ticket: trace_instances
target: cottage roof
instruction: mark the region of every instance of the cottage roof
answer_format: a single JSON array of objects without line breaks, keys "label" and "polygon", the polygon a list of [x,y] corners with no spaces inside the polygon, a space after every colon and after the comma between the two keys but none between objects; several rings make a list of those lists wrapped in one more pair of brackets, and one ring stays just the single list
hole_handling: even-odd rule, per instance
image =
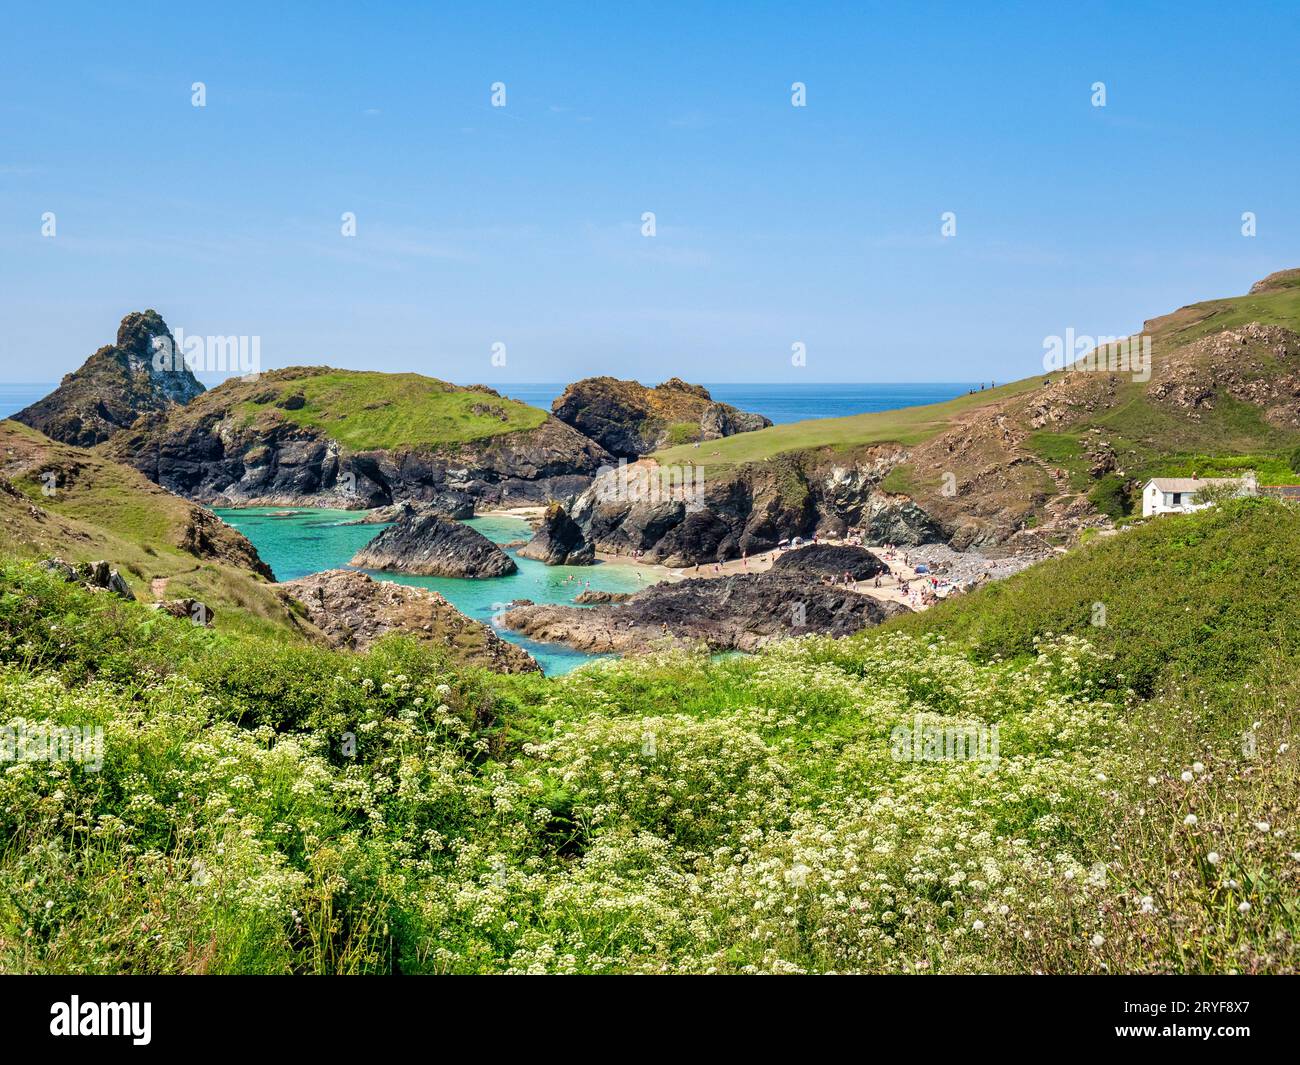
[{"label": "cottage roof", "polygon": [[1147,482],[1148,486],[1154,484],[1160,491],[1168,493],[1192,493],[1210,486],[1238,486],[1243,483],[1243,479],[1235,478],[1169,478],[1161,477],[1152,479]]}]

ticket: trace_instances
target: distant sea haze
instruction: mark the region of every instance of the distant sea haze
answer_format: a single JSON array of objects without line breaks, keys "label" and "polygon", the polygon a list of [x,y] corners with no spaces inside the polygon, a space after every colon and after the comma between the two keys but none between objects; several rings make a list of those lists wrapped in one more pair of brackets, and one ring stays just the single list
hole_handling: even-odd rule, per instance
[{"label": "distant sea haze", "polygon": [[[966,383],[819,384],[772,383],[768,384],[705,384],[715,400],[764,415],[777,424],[816,418],[836,417],[936,403],[962,395],[979,385]],[[8,417],[54,390],[55,384],[0,384],[0,418]],[[549,410],[553,401],[563,392],[565,384],[493,384],[503,395]]]},{"label": "distant sea haze", "polygon": [[[782,383],[704,383],[714,400],[767,416],[775,425],[815,418],[831,418],[942,402],[979,388],[978,383],[894,383],[887,384]],[[549,410],[552,403],[564,390],[564,384],[504,384],[493,386],[504,395]]]}]

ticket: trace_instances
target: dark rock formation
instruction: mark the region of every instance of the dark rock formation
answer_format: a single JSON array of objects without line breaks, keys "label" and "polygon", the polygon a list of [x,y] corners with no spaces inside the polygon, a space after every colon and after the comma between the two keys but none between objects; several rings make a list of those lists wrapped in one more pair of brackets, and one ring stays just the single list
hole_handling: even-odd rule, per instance
[{"label": "dark rock formation", "polygon": [[128,314],[121,322],[115,344],[100,348],[75,372],[67,374],[54,392],[14,415],[14,419],[35,428],[57,441],[84,447],[91,447],[134,423],[141,414],[156,414],[189,402],[205,390],[179,356],[174,356],[174,342],[168,327],[155,310]]},{"label": "dark rock formation", "polygon": [[889,569],[873,553],[862,547],[847,545],[814,544],[785,552],[777,556],[773,563],[772,570],[779,573],[804,574],[813,577],[833,576],[839,577],[848,572],[854,581],[867,580]]},{"label": "dark rock formation", "polygon": [[553,501],[548,506],[540,525],[529,542],[518,551],[521,556],[540,561],[548,565],[588,565],[595,562],[593,546],[587,541],[578,525],[571,519],[561,504]]},{"label": "dark rock formation", "polygon": [[713,401],[707,389],[673,378],[653,388],[610,377],[594,377],[571,384],[553,404],[552,411],[557,418],[591,438],[616,457],[637,458],[670,444],[711,439],[770,426],[768,418]]},{"label": "dark rock formation", "polygon": [[360,568],[408,573],[417,575],[472,578],[486,578],[504,576],[517,570],[516,563],[500,548],[474,529],[450,519],[431,508],[411,507],[396,522],[385,529],[352,559],[350,565]]},{"label": "dark rock formation", "polygon": [[880,482],[907,453],[884,444],[861,449],[852,454],[826,454],[810,451],[791,453],[710,475],[708,467],[696,467],[694,474],[664,488],[663,469],[649,460],[603,472],[569,507],[570,514],[597,551],[615,554],[642,551],[646,560],[674,566],[724,560],[767,551],[796,536],[841,536],[850,528],[860,529],[868,543],[910,544],[947,541],[948,534],[933,517],[907,497],[882,492]]},{"label": "dark rock formation", "polygon": [[361,651],[388,633],[399,632],[444,648],[457,662],[505,673],[539,672],[538,664],[523,649],[501,638],[490,626],[464,616],[436,591],[372,579],[365,574],[347,570],[330,570],[281,584],[282,590],[306,610],[308,618],[335,647]]},{"label": "dark rock formation", "polygon": [[769,419],[760,414],[740,410],[729,404],[714,402],[703,412],[700,419],[701,439],[715,439],[763,429],[773,424]]},{"label": "dark rock formation", "polygon": [[59,558],[52,558],[41,561],[42,567],[67,582],[79,582],[90,591],[104,591],[134,602],[136,598],[127,581],[106,561],[83,562],[76,565]]},{"label": "dark rock formation", "polygon": [[809,581],[806,577],[769,572],[714,578],[697,578],[655,585],[621,603],[588,607],[543,605],[508,610],[503,619],[505,625],[534,639],[560,642],[590,652],[638,652],[666,645],[704,645],[714,650],[753,650],[773,640],[814,633],[844,636],[881,622],[908,609],[839,587]]}]

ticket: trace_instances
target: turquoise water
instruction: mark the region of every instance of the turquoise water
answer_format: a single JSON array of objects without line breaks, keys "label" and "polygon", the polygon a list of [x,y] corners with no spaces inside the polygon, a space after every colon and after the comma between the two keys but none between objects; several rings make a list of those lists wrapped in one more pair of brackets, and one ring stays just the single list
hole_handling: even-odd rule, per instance
[{"label": "turquoise water", "polygon": [[[836,417],[943,402],[979,388],[979,383],[856,383],[704,384],[714,400],[731,404],[743,410],[764,414],[777,425],[808,419]],[[549,410],[566,385],[556,384],[503,384],[495,386],[503,395]]]},{"label": "turquoise water", "polygon": [[[777,424],[812,418],[834,417],[941,402],[966,393],[980,384],[922,382],[907,384],[890,383],[878,384],[850,383],[706,384],[714,399],[765,415]],[[0,417],[7,417],[52,391],[56,385],[0,384]],[[495,386],[504,395],[549,410],[554,399],[564,391],[564,383],[548,384],[500,384]]]},{"label": "turquoise water", "polygon": [[[595,657],[560,645],[529,640],[499,626],[499,617],[512,599],[527,598],[539,603],[568,603],[586,587],[609,591],[636,591],[655,580],[648,569],[626,565],[601,564],[585,567],[551,567],[518,556],[514,549],[506,549],[520,567],[514,575],[482,580],[414,576],[394,573],[372,574],[394,582],[435,589],[467,616],[493,625],[502,637],[529,650],[547,675],[562,674]],[[359,511],[262,508],[216,509],[218,516],[249,538],[280,580],[289,580],[323,570],[345,567],[352,557],[386,526],[345,524],[360,517]],[[499,545],[530,537],[529,523],[520,518],[493,515],[469,519],[465,522]]]}]

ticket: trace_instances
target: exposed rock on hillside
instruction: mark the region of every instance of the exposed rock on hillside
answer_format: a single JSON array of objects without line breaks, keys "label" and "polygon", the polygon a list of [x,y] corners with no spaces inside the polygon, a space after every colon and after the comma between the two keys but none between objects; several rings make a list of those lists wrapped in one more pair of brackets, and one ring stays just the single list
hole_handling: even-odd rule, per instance
[{"label": "exposed rock on hillside", "polygon": [[518,551],[521,556],[540,561],[548,565],[589,565],[595,561],[593,547],[586,539],[578,525],[571,519],[561,504],[553,501],[548,506],[540,525],[529,542]]},{"label": "exposed rock on hillside", "polygon": [[345,570],[331,570],[284,583],[279,587],[306,609],[308,616],[334,646],[361,651],[388,633],[399,632],[446,648],[453,658],[467,665],[485,667],[503,673],[539,672],[538,665],[526,651],[497,635],[490,626],[462,615],[443,596],[431,590],[374,580],[366,574]]},{"label": "exposed rock on hillside", "polygon": [[468,578],[489,578],[507,575],[517,569],[516,563],[500,548],[474,529],[447,518],[432,508],[412,507],[403,513],[397,522],[384,530],[352,559],[350,565],[366,569],[383,570],[417,575]]},{"label": "exposed rock on hillside", "polygon": [[779,573],[804,574],[814,577],[831,576],[839,577],[848,572],[854,581],[866,580],[887,571],[888,567],[866,548],[847,545],[814,544],[779,554],[773,563],[772,570]]},{"label": "exposed rock on hillside", "polygon": [[[208,511],[151,483],[134,470],[111,461],[98,452],[59,443],[13,421],[0,421],[0,486],[6,489],[0,508],[0,546],[25,554],[19,547],[26,544],[43,555],[54,553],[89,562],[99,550],[116,558],[126,557],[118,544],[127,540],[132,554],[145,553],[156,572],[175,573],[166,556],[177,553],[179,566],[193,570],[196,561],[217,563],[274,581],[273,573],[249,540]],[[31,490],[27,495],[14,486],[25,486]]]},{"label": "exposed rock on hillside", "polygon": [[[1251,322],[1239,328],[1223,330],[1176,351],[1161,362],[1147,389],[1148,398],[1178,408],[1185,416],[1197,420],[1227,397],[1260,408],[1265,420],[1278,428],[1300,429],[1300,335],[1288,329]],[[1260,372],[1267,365],[1272,372]]]},{"label": "exposed rock on hillside", "polygon": [[[448,513],[465,513],[474,506],[535,504],[579,492],[611,457],[599,446],[559,420],[479,388],[463,388],[419,376],[336,371],[321,367],[300,367],[263,373],[257,382],[231,379],[182,409],[157,416],[105,445],[111,454],[176,493],[207,504],[365,508],[385,506],[404,499],[433,503]],[[411,403],[411,413],[395,420],[405,402]],[[322,397],[303,397],[318,388]],[[369,403],[353,400],[372,394]]]},{"label": "exposed rock on hillside", "polygon": [[[140,415],[163,412],[191,401],[205,390],[181,360],[178,369],[171,369],[171,347],[155,348],[155,339],[169,346],[173,341],[167,325],[155,310],[128,314],[121,322],[115,344],[100,348],[75,372],[67,374],[54,392],[14,415],[15,419],[60,442],[86,447],[101,443],[119,430],[133,424]],[[155,368],[155,356],[161,351],[167,357],[159,361],[163,368]]]},{"label": "exposed rock on hillside", "polygon": [[76,565],[59,558],[51,558],[41,562],[43,568],[69,582],[79,582],[90,591],[106,591],[132,602],[136,598],[129,585],[119,572],[106,561],[83,562]]},{"label": "exposed rock on hillside", "polygon": [[621,603],[588,607],[541,605],[512,609],[504,615],[503,624],[534,639],[561,642],[589,652],[641,652],[665,645],[705,645],[714,650],[753,650],[773,640],[814,633],[841,636],[878,624],[908,608],[828,585],[809,581],[806,577],[769,572],[714,578],[697,578],[655,585]]},{"label": "exposed rock on hillside", "polygon": [[[850,527],[861,528],[870,542],[908,544],[947,539],[943,525],[906,496],[895,496],[880,490],[881,480],[907,453],[892,445],[859,449],[853,453],[805,451],[781,455],[771,460],[725,470],[690,484],[664,484],[652,459],[603,473],[575,501],[569,513],[598,551],[627,554],[642,550],[648,560],[674,566],[728,559],[769,550],[794,536],[841,535]],[[632,471],[649,471],[645,477],[634,476]]]},{"label": "exposed rock on hillside", "polygon": [[637,458],[668,444],[711,439],[764,428],[773,424],[766,417],[713,401],[707,390],[674,377],[653,388],[612,377],[594,377],[572,383],[552,405],[554,416],[594,440],[616,457]]},{"label": "exposed rock on hillside", "polygon": [[151,609],[159,610],[173,617],[188,620],[193,624],[211,628],[215,619],[215,612],[208,604],[190,597],[177,599],[164,601],[157,601],[151,604]]}]

